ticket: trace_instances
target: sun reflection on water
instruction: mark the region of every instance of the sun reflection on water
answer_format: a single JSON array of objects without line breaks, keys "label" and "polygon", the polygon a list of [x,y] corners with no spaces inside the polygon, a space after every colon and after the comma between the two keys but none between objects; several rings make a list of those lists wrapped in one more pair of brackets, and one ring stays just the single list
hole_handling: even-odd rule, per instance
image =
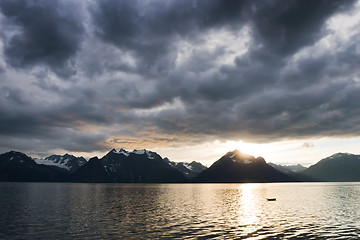
[{"label": "sun reflection on water", "polygon": [[260,223],[259,212],[261,211],[260,207],[258,200],[259,200],[255,195],[256,185],[254,184],[243,184],[239,186],[240,192],[239,204],[238,215],[238,221],[241,226],[242,226],[243,234],[249,234],[254,232],[259,229]]}]

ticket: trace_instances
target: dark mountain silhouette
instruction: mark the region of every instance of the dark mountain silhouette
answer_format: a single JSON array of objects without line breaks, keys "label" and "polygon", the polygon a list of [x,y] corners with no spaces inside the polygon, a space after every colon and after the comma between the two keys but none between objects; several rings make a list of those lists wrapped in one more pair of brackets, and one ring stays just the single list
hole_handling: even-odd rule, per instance
[{"label": "dark mountain silhouette", "polygon": [[97,183],[106,183],[115,182],[108,174],[104,167],[102,163],[97,157],[93,157],[84,165],[80,168],[73,174],[70,176],[69,181],[74,182],[78,182]]},{"label": "dark mountain silhouette", "polygon": [[73,180],[83,182],[105,182],[128,183],[162,183],[185,182],[186,180],[183,174],[179,171],[173,168],[159,155],[157,153],[146,150],[134,150],[133,152],[129,152],[123,149],[117,151],[114,149],[100,159],[94,158],[77,171],[75,172]]},{"label": "dark mountain silhouette", "polygon": [[238,150],[233,150],[235,151],[229,152],[222,157],[208,168],[198,175],[194,180],[196,182],[216,182],[220,183],[225,182],[280,182],[295,181],[292,177],[279,171],[268,165],[262,157],[255,158],[254,156],[248,155],[243,153]]},{"label": "dark mountain silhouette", "polygon": [[29,182],[45,182],[64,181],[68,178],[68,174],[44,165],[38,165],[34,160],[23,153],[14,151],[11,151],[0,155],[0,181],[6,181]]},{"label": "dark mountain silhouette", "polygon": [[114,149],[101,159],[93,158],[86,162],[85,158],[80,158],[67,154],[63,156],[57,155],[53,155],[44,159],[36,160],[42,164],[37,164],[35,160],[22,153],[13,151],[6,153],[0,155],[0,181],[59,181],[82,182],[106,182],[129,183],[162,183],[185,182],[187,181],[183,173],[172,166],[157,153],[146,150],[134,150],[132,153],[122,149],[118,152]]},{"label": "dark mountain silhouette", "polygon": [[336,153],[336,154],[321,160],[317,163],[311,166],[307,169],[299,173],[302,175],[302,179],[308,181],[360,181],[360,155],[356,155],[347,153]]},{"label": "dark mountain silhouette", "polygon": [[101,159],[101,161],[109,175],[117,182],[146,183],[180,182],[185,182],[186,180],[183,174],[179,171],[173,168],[159,155],[157,153],[146,150],[135,150],[131,152],[121,149],[118,153],[115,149],[111,151]]}]

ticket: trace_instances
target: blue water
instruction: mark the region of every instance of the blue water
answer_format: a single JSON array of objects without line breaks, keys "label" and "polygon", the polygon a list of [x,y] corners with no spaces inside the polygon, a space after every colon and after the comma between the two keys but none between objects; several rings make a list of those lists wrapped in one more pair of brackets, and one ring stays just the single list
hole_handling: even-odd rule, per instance
[{"label": "blue water", "polygon": [[[89,184],[54,183],[0,183],[0,239],[167,239],[171,238],[180,239],[329,239],[360,239],[360,183],[277,183],[255,184]],[[276,201],[270,202],[265,199],[275,197]]]}]

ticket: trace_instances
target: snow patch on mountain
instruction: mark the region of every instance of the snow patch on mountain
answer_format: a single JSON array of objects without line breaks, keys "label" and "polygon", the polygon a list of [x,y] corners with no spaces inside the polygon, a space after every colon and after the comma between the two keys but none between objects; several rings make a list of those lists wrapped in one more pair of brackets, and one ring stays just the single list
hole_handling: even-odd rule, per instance
[{"label": "snow patch on mountain", "polygon": [[44,165],[53,166],[61,168],[68,170],[70,170],[70,167],[67,166],[62,163],[51,161],[53,160],[45,159],[38,159],[36,158],[34,159],[37,164],[40,164]]},{"label": "snow patch on mountain", "polygon": [[121,148],[118,153],[121,154],[126,155],[124,156],[129,156],[129,152],[122,148]]},{"label": "snow patch on mountain", "polygon": [[152,152],[148,151],[146,151],[146,153],[149,159],[154,159],[153,154],[152,156]]},{"label": "snow patch on mountain", "polygon": [[139,150],[134,149],[132,153],[134,154],[141,155],[146,154],[149,159],[154,159],[154,156],[153,158],[152,152],[145,149]]},{"label": "snow patch on mountain", "polygon": [[38,164],[44,165],[57,167],[73,172],[80,168],[82,166],[88,161],[82,157],[76,157],[72,155],[66,154],[62,156],[60,155],[52,155],[43,159],[35,159],[35,162]]},{"label": "snow patch on mountain", "polygon": [[141,155],[145,153],[147,151],[145,149],[141,150],[138,150],[134,149],[132,153]]},{"label": "snow patch on mountain", "polygon": [[191,171],[193,170],[193,167],[188,163],[184,163],[184,166]]},{"label": "snow patch on mountain", "polygon": [[116,149],[113,149],[110,151],[116,154],[120,154],[126,156],[126,157],[129,156],[129,152],[122,148],[117,152]]}]

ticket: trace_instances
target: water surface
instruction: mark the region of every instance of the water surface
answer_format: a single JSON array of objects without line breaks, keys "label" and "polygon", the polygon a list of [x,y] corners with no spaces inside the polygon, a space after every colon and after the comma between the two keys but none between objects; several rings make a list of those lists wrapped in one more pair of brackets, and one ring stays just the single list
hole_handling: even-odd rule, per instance
[{"label": "water surface", "polygon": [[[167,239],[171,238],[185,239],[302,239],[360,239],[360,183],[278,183],[256,184],[84,184],[62,183],[0,183],[0,239]],[[277,201],[268,202],[266,198],[276,197]]]}]

